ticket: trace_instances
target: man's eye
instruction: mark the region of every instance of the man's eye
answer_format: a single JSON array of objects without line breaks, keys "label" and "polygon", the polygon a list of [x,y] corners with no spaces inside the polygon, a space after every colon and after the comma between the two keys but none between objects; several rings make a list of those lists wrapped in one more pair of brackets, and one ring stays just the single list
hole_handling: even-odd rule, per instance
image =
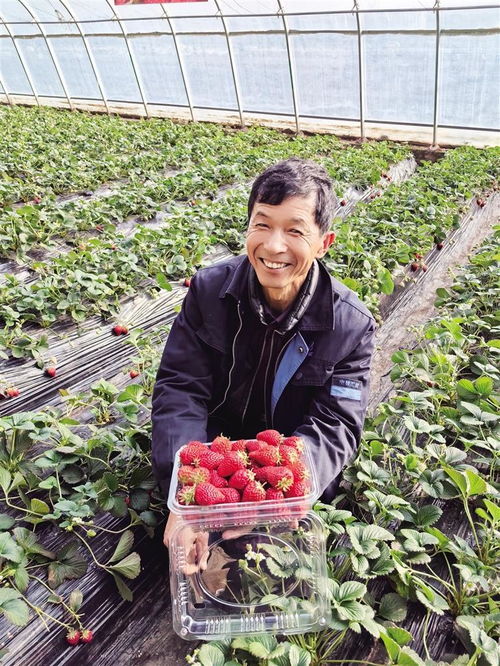
[{"label": "man's eye", "polygon": [[297,229],[290,229],[290,233],[294,234],[295,235],[303,235],[303,232],[301,230]]},{"label": "man's eye", "polygon": [[268,228],[268,225],[264,223],[255,223],[254,226],[258,228]]}]

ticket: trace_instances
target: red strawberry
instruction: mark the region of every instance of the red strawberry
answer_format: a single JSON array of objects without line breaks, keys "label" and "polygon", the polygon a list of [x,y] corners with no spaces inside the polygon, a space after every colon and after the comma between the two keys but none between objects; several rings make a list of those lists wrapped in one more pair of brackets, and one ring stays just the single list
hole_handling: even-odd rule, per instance
[{"label": "red strawberry", "polygon": [[289,436],[291,437],[287,437],[283,440],[283,444],[287,446],[290,446],[296,449],[299,453],[303,452],[304,448],[304,442],[302,438],[298,436]]},{"label": "red strawberry", "polygon": [[13,387],[8,387],[5,391],[6,396],[9,398],[11,398],[16,397],[20,395],[20,391],[17,388]]},{"label": "red strawberry", "polygon": [[422,264],[422,271],[425,272],[429,269],[428,268],[426,264]]},{"label": "red strawberry", "polygon": [[190,505],[195,504],[195,486],[184,486],[177,494],[177,501],[182,505]]},{"label": "red strawberry", "polygon": [[92,641],[93,637],[93,633],[91,630],[85,629],[81,631],[81,642],[84,643],[88,643]]},{"label": "red strawberry", "polygon": [[191,281],[191,279],[189,278],[185,278],[183,283],[185,287],[190,287]]},{"label": "red strawberry", "polygon": [[278,447],[280,453],[282,464],[286,465],[293,464],[299,460],[299,452],[294,447],[288,446],[283,444]]},{"label": "red strawberry", "polygon": [[249,455],[252,461],[257,463],[262,466],[273,465],[279,464],[281,460],[279,450],[277,446],[263,445],[259,450],[250,452]]},{"label": "red strawberry", "polygon": [[140,374],[138,370],[134,369],[131,369],[129,373],[129,374],[132,379],[136,378]]},{"label": "red strawberry", "polygon": [[250,452],[250,451],[254,451],[259,449],[262,443],[257,440],[247,440],[246,443],[246,450]]},{"label": "red strawberry", "polygon": [[178,473],[178,479],[182,485],[193,485],[204,482],[209,480],[210,473],[209,470],[204,467],[194,467],[190,465],[184,465],[179,468]]},{"label": "red strawberry", "polygon": [[76,645],[79,643],[80,639],[80,632],[74,629],[70,629],[66,635],[66,641],[71,645]]},{"label": "red strawberry", "polygon": [[216,487],[219,488],[228,487],[228,480],[219,475],[218,471],[214,469],[209,471],[211,472],[210,473],[209,482]]},{"label": "red strawberry", "polygon": [[266,477],[269,484],[274,488],[278,490],[287,491],[294,483],[294,477],[292,472],[286,467],[266,467]]},{"label": "red strawberry", "polygon": [[219,474],[224,477],[228,477],[230,476],[239,469],[244,469],[246,466],[246,461],[243,456],[242,452],[237,451],[228,453],[217,469]]},{"label": "red strawberry", "polygon": [[224,459],[224,455],[215,451],[208,450],[200,457],[200,465],[210,470],[216,469]]},{"label": "red strawberry", "polygon": [[[117,336],[122,335],[124,332],[124,327],[120,325],[115,325],[112,329],[112,333]],[[125,328],[125,332],[129,332],[126,330]]]},{"label": "red strawberry", "polygon": [[310,492],[310,487],[306,482],[302,481],[297,481],[286,491],[284,492],[285,498],[302,497]]},{"label": "red strawberry", "polygon": [[309,470],[303,462],[299,460],[295,463],[288,465],[289,468],[292,472],[295,481],[303,481],[308,478],[309,478],[310,474]]},{"label": "red strawberry", "polygon": [[210,448],[214,451],[225,454],[232,450],[232,445],[230,440],[226,437],[222,435],[218,435],[213,441]]},{"label": "red strawberry", "polygon": [[250,469],[244,468],[236,471],[231,476],[229,480],[229,486],[233,488],[241,490],[245,488],[247,484],[255,478],[254,473]]},{"label": "red strawberry", "polygon": [[340,202],[341,207],[342,206],[345,206],[347,203],[348,202],[344,199],[343,198]]},{"label": "red strawberry", "polygon": [[45,368],[45,375],[52,378],[56,376],[56,367],[54,366],[49,366]]},{"label": "red strawberry", "polygon": [[437,244],[436,242],[436,247],[439,251],[440,250],[443,248],[443,242],[439,242]]},{"label": "red strawberry", "polygon": [[423,257],[423,255],[421,253],[415,252],[414,255],[416,259],[422,259]]},{"label": "red strawberry", "polygon": [[242,502],[255,502],[264,500],[266,496],[266,492],[263,486],[260,482],[256,481],[250,481],[247,485],[243,491],[242,498]]},{"label": "red strawberry", "polygon": [[124,499],[124,501],[127,506],[130,505],[130,497],[128,496],[127,495]]},{"label": "red strawberry", "polygon": [[242,439],[232,442],[232,450],[235,451],[246,451],[247,446],[246,448],[247,443],[245,439]]},{"label": "red strawberry", "polygon": [[225,502],[229,503],[233,503],[240,502],[241,498],[240,499],[240,494],[236,488],[228,487],[220,489],[225,498]]},{"label": "red strawberry", "polygon": [[195,499],[197,504],[203,506],[212,505],[225,502],[225,497],[219,488],[216,488],[213,484],[206,482],[196,486],[195,491]]},{"label": "red strawberry", "polygon": [[483,207],[487,204],[486,203],[483,199],[478,198],[477,201],[478,206],[482,208]]},{"label": "red strawberry", "polygon": [[207,447],[200,442],[194,441],[190,442],[183,447],[180,452],[180,460],[183,465],[199,464],[201,457],[207,453]]},{"label": "red strawberry", "polygon": [[262,467],[254,466],[256,467],[252,467],[252,471],[255,477],[255,480],[262,482],[268,481],[267,480],[266,475],[266,471],[267,467]]},{"label": "red strawberry", "polygon": [[260,432],[256,435],[256,439],[262,441],[266,442],[267,444],[276,446],[282,442],[283,437],[277,430],[268,429]]},{"label": "red strawberry", "polygon": [[285,498],[283,492],[274,488],[268,488],[266,491],[266,500],[283,501]]},{"label": "red strawberry", "polygon": [[410,265],[410,267],[411,271],[415,272],[419,270],[420,266],[421,265],[417,262],[412,262]]}]

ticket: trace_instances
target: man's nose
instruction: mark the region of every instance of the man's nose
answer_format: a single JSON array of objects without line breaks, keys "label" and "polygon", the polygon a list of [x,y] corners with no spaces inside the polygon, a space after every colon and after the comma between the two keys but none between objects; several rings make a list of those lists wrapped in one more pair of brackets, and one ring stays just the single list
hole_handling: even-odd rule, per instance
[{"label": "man's nose", "polygon": [[282,231],[280,230],[272,230],[267,236],[265,243],[265,249],[271,253],[276,254],[287,251],[287,247],[286,240]]}]

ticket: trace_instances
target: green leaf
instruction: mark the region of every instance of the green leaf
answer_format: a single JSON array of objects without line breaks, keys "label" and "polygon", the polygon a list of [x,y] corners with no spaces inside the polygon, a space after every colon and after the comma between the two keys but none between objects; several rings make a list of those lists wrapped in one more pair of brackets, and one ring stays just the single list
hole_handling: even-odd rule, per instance
[{"label": "green leaf", "polygon": [[288,654],[288,658],[290,666],[310,666],[311,660],[311,656],[309,652],[303,648],[293,644],[290,647]]},{"label": "green leaf", "polygon": [[4,467],[0,466],[0,486],[3,490],[5,494],[7,494],[10,487],[11,481],[11,475],[9,471]]},{"label": "green leaf", "polygon": [[23,553],[22,549],[18,546],[12,537],[9,532],[2,532],[0,535],[0,559],[5,559],[15,563],[20,563],[23,557]]},{"label": "green leaf", "polygon": [[24,594],[28,588],[29,582],[29,577],[27,569],[23,565],[18,565],[15,572],[14,577],[14,581],[16,585],[20,592]]},{"label": "green leaf", "polygon": [[398,659],[397,666],[426,666],[426,664],[419,656],[416,652],[406,646],[402,648],[402,649]]},{"label": "green leaf", "polygon": [[131,530],[127,530],[121,535],[118,543],[111,557],[107,563],[110,564],[119,560],[127,556],[130,552],[133,546],[134,538],[133,532]]},{"label": "green leaf", "polygon": [[432,525],[439,520],[442,514],[442,510],[440,507],[430,504],[419,507],[416,513],[414,518],[414,522],[416,526],[424,528]]},{"label": "green leaf", "polygon": [[407,610],[406,602],[402,597],[395,593],[388,593],[382,597],[378,611],[378,615],[392,622],[401,622],[406,618]]},{"label": "green leaf", "polygon": [[56,553],[57,561],[49,563],[48,570],[48,582],[50,587],[54,588],[61,584],[66,579],[74,579],[82,577],[86,573],[88,565],[86,560],[82,556],[78,550],[78,544],[73,541],[67,544]]},{"label": "green leaf", "polygon": [[30,510],[37,514],[43,515],[50,514],[51,510],[47,503],[37,498],[32,498],[30,505]]},{"label": "green leaf", "polygon": [[126,584],[122,578],[116,573],[110,571],[114,579],[119,593],[122,598],[127,601],[133,601],[133,594],[129,587]]},{"label": "green leaf", "polygon": [[400,627],[387,627],[386,630],[387,634],[401,647],[405,645],[411,641],[413,637],[411,633],[404,629]]},{"label": "green leaf", "polygon": [[389,657],[396,664],[400,653],[400,646],[389,636],[385,632],[381,632],[380,636],[383,642]]},{"label": "green leaf", "polygon": [[204,666],[224,666],[225,661],[225,657],[222,651],[213,645],[205,643],[201,647],[197,655],[197,660]]},{"label": "green leaf", "polygon": [[460,471],[459,471],[446,466],[442,468],[448,475],[464,497],[468,497],[468,486],[467,477]]},{"label": "green leaf", "polygon": [[13,599],[0,605],[0,611],[4,614],[8,621],[17,626],[25,626],[29,620],[29,608],[25,602],[21,599]]},{"label": "green leaf", "polygon": [[141,564],[140,557],[137,552],[133,552],[116,564],[110,566],[108,569],[120,574],[130,579],[135,579],[140,573],[140,568]]},{"label": "green leaf", "polygon": [[347,581],[342,584],[339,589],[335,596],[342,604],[344,601],[358,599],[364,596],[366,592],[366,585],[360,582],[354,581]]},{"label": "green leaf", "polygon": [[9,530],[15,522],[14,518],[6,514],[0,514],[0,530]]},{"label": "green leaf", "polygon": [[160,288],[165,290],[170,291],[172,290],[172,286],[164,274],[160,273],[156,273],[156,279],[157,283]]},{"label": "green leaf", "polygon": [[384,268],[377,273],[377,280],[379,284],[379,287],[382,293],[388,295],[392,294],[394,289],[394,283],[390,272],[388,269]]},{"label": "green leaf", "polygon": [[493,391],[494,386],[493,379],[488,376],[481,376],[474,381],[474,386],[477,393],[484,397],[488,397]]},{"label": "green leaf", "polygon": [[468,496],[479,495],[485,494],[487,491],[487,484],[475,471],[468,469],[464,471],[468,481],[469,488],[468,492]]},{"label": "green leaf", "polygon": [[276,639],[272,636],[266,635],[249,638],[248,641],[246,650],[254,656],[262,659],[267,658],[276,647],[277,643]]},{"label": "green leaf", "polygon": [[68,604],[71,609],[76,612],[80,609],[83,601],[83,593],[78,589],[72,591],[70,595]]},{"label": "green leaf", "polygon": [[51,559],[55,559],[55,553],[44,548],[37,540],[37,535],[25,528],[21,527],[17,527],[13,531],[14,536],[18,545],[22,547],[25,552],[31,554],[38,554]]}]

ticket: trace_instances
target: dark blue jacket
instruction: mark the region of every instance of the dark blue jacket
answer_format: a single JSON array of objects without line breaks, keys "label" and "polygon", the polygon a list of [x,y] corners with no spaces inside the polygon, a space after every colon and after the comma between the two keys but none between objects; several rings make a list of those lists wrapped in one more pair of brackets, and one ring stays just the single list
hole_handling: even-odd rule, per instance
[{"label": "dark blue jacket", "polygon": [[[153,439],[152,446],[153,470],[163,490],[167,494],[175,451],[189,440],[209,441],[222,432],[233,439],[251,435],[240,432],[248,396],[242,388],[247,386],[255,369],[249,365],[247,352],[252,334],[247,300],[249,262],[246,256],[239,256],[199,271],[193,278],[181,310],[172,327],[162,358],[153,395]],[[352,291],[329,275],[320,263],[320,274],[318,284],[308,307],[298,323],[277,367],[271,394],[271,412],[267,426],[287,435],[301,435],[311,449],[322,492],[328,488],[353,456],[359,443],[367,404],[369,372],[375,327],[374,319]]]}]

